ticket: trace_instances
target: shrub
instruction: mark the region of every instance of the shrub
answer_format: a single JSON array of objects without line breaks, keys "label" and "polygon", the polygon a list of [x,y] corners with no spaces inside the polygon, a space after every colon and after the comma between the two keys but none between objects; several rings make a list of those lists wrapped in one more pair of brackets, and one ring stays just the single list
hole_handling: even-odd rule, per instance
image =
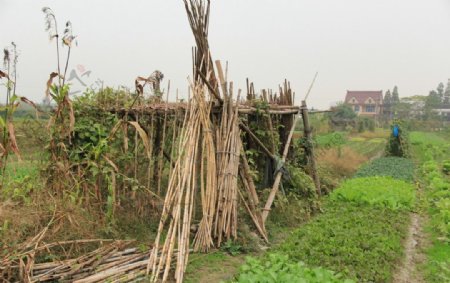
[{"label": "shrub", "polygon": [[405,157],[410,157],[409,142],[409,135],[404,126],[402,122],[396,119],[391,126],[391,132],[386,148],[386,155],[390,156]]},{"label": "shrub", "polygon": [[375,131],[375,123],[374,119],[366,117],[361,117],[357,119],[358,132],[360,133],[364,132],[366,130],[373,132]]},{"label": "shrub", "polygon": [[361,204],[367,204],[372,206],[389,208],[394,209],[410,209],[413,207],[415,200],[415,196],[414,187],[410,184],[403,181],[394,179],[390,177],[366,177],[362,178],[357,178],[346,181],[337,189],[331,194],[331,199],[336,200],[341,200]]},{"label": "shrub", "polygon": [[331,271],[320,267],[314,268],[309,268],[302,262],[295,262],[289,261],[289,256],[273,253],[275,254],[269,254],[266,259],[257,259],[252,257],[248,257],[246,263],[242,265],[236,282],[243,283],[251,283],[255,282],[262,283],[283,283],[298,282],[321,283],[337,283],[339,282],[350,283],[355,281],[349,280],[342,280],[340,275],[336,275]]},{"label": "shrub", "polygon": [[306,198],[307,199],[311,199],[309,198],[315,199],[317,195],[316,194],[316,190],[314,182],[310,176],[306,174],[304,170],[301,168],[296,167],[292,165],[288,164],[286,167],[288,171],[288,176],[287,180],[283,181],[284,191],[291,192],[298,195]]},{"label": "shrub", "polygon": [[396,179],[412,182],[414,178],[414,163],[409,159],[397,157],[385,157],[376,159],[359,169],[355,176],[356,177],[385,176],[390,176]]}]

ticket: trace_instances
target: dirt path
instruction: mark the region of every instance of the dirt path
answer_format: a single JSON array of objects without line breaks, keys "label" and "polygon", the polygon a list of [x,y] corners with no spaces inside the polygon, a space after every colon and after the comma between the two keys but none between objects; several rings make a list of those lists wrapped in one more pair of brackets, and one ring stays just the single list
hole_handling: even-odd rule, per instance
[{"label": "dirt path", "polygon": [[405,249],[405,256],[402,262],[394,276],[393,282],[398,283],[420,283],[425,282],[422,277],[418,269],[418,265],[424,261],[424,256],[421,252],[419,247],[423,246],[425,238],[422,228],[423,219],[418,213],[413,213],[411,216],[411,224],[409,228],[408,235],[404,245]]}]

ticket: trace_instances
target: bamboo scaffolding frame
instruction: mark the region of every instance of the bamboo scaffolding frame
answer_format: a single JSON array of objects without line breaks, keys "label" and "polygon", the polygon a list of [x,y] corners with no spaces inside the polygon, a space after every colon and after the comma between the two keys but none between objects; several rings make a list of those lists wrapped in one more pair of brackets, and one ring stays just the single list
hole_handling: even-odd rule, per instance
[{"label": "bamboo scaffolding frame", "polygon": [[[147,167],[146,174],[147,191],[153,196],[161,196],[162,208],[156,236],[149,251],[143,253],[133,249],[125,249],[121,246],[110,244],[78,258],[55,262],[33,264],[35,252],[26,254],[28,260],[16,264],[25,280],[70,280],[81,283],[106,281],[111,282],[127,282],[149,275],[151,282],[166,282],[174,278],[176,282],[182,282],[191,251],[206,252],[212,248],[220,246],[224,241],[238,238],[238,205],[243,204],[262,239],[269,242],[265,224],[281,182],[282,170],[277,171],[269,196],[264,203],[255,184],[245,150],[251,142],[251,148],[261,149],[272,161],[284,163],[288,157],[295,127],[298,121],[300,112],[304,113],[305,107],[293,106],[294,94],[286,79],[276,93],[271,90],[262,90],[262,96],[256,96],[254,84],[247,81],[247,101],[241,101],[239,89],[235,100],[233,83],[228,81],[228,62],[224,72],[220,60],[213,63],[208,40],[208,31],[210,7],[210,0],[183,0],[196,44],[192,54],[193,64],[193,80],[189,81],[188,102],[178,102],[178,90],[176,102],[169,102],[170,81],[164,103],[159,100],[134,104],[130,108],[120,107],[118,98],[114,107],[105,107],[104,111],[115,113],[123,118],[123,138],[124,152],[128,152],[128,125],[135,127],[134,168],[126,167],[138,179],[139,136],[145,135],[149,141],[143,143],[146,148]],[[249,127],[259,114],[266,114],[261,121],[269,130],[269,142],[264,142]],[[279,152],[275,134],[279,134],[283,151]],[[198,227],[191,238],[191,225],[198,222]],[[163,173],[167,178],[168,184],[163,189],[162,180]],[[246,133],[246,145],[241,139],[241,133]],[[165,170],[164,158],[168,159],[169,169]],[[257,103],[262,101],[266,107],[262,110]],[[171,149],[164,150],[171,138]],[[152,180],[152,173],[158,176]],[[145,127],[139,125],[147,121]],[[159,138],[158,129],[163,135]]]}]

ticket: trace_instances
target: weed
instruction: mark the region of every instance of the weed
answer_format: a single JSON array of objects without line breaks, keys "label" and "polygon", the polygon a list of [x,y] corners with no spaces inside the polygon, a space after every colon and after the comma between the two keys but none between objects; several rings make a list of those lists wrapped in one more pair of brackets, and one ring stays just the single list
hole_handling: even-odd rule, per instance
[{"label": "weed", "polygon": [[221,250],[233,256],[234,256],[238,255],[244,251],[243,247],[239,244],[229,239],[221,246]]},{"label": "weed", "polygon": [[340,149],[334,148],[323,150],[319,153],[318,159],[318,163],[321,167],[325,167],[335,175],[338,179],[344,177],[348,177],[352,175],[363,162],[368,161],[366,157],[347,147],[343,147],[341,151]]}]

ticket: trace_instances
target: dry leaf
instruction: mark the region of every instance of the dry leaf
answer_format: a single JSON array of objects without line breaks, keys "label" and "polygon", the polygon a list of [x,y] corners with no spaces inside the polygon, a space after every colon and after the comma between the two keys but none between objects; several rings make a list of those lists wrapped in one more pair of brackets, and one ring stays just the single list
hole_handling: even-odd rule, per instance
[{"label": "dry leaf", "polygon": [[21,157],[19,149],[17,143],[15,133],[14,125],[10,122],[8,122],[8,129],[10,141],[11,148],[13,152],[17,155],[18,158],[21,162]]},{"label": "dry leaf", "polygon": [[147,157],[150,158],[151,158],[150,152],[150,148],[149,141],[147,134],[142,128],[139,124],[138,122],[132,121],[127,122],[134,127],[137,131],[139,135],[143,142],[143,144],[146,150]]},{"label": "dry leaf", "polygon": [[114,168],[115,172],[118,172],[119,170],[117,165],[110,159],[105,155],[103,155],[104,159]]},{"label": "dry leaf", "polygon": [[39,110],[37,106],[34,102],[30,100],[25,97],[20,97],[20,99],[21,101],[30,105],[35,109],[36,113],[36,117],[39,118]]},{"label": "dry leaf", "polygon": [[50,88],[52,84],[54,78],[58,76],[58,73],[54,72],[53,71],[50,75],[49,80],[47,82],[47,87],[45,92],[46,96],[46,97],[50,96]]}]

